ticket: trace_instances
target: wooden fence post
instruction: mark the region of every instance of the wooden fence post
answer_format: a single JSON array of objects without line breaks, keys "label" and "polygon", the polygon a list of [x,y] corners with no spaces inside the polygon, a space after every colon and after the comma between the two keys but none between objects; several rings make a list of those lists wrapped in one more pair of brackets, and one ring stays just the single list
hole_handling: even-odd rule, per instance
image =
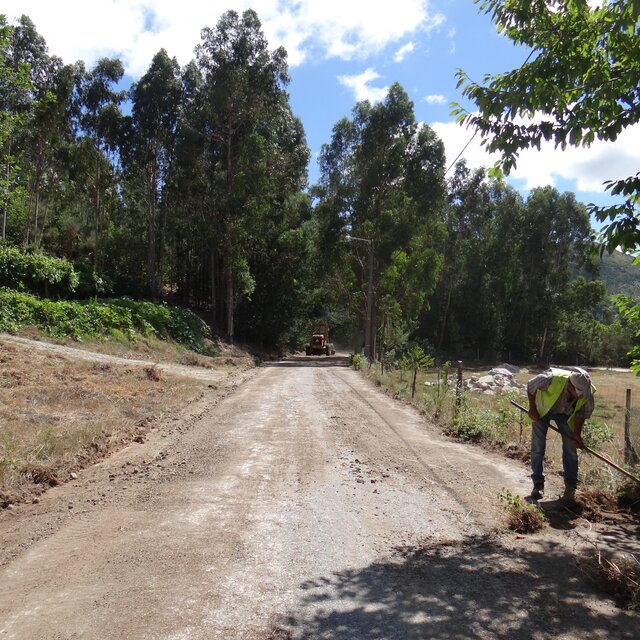
[{"label": "wooden fence post", "polygon": [[462,398],[463,377],[462,370],[462,361],[458,361],[457,375],[456,394],[456,416],[461,406]]},{"label": "wooden fence post", "polygon": [[626,391],[626,403],[625,412],[624,435],[625,448],[624,459],[626,464],[636,464],[638,461],[638,455],[631,440],[631,390],[629,387]]}]

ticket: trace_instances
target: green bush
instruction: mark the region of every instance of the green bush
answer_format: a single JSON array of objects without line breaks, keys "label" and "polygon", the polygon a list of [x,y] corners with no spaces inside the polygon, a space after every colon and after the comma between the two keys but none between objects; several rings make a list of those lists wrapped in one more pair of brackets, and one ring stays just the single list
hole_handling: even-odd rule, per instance
[{"label": "green bush", "polygon": [[199,353],[208,353],[208,348],[205,343],[207,328],[198,316],[189,310],[162,304],[124,299],[77,301],[63,301],[41,300],[31,295],[7,289],[0,289],[0,331],[15,332],[25,326],[35,326],[52,336],[79,339],[92,337],[100,338],[124,334],[129,340],[154,336],[164,339],[170,339]]},{"label": "green bush", "polygon": [[606,423],[596,420],[589,420],[583,425],[582,435],[584,443],[587,447],[596,450],[601,449],[602,445],[613,441],[614,435],[613,431]]},{"label": "green bush", "polygon": [[114,286],[109,277],[105,274],[97,271],[90,265],[81,262],[73,264],[78,275],[79,283],[75,293],[76,298],[84,298],[101,297],[114,294]]},{"label": "green bush", "polygon": [[0,287],[6,287],[20,291],[49,296],[66,296],[74,292],[78,286],[79,278],[71,263],[66,260],[39,253],[26,253],[14,247],[0,245]]},{"label": "green bush", "polygon": [[447,429],[446,433],[465,440],[474,441],[486,440],[500,444],[504,444],[508,441],[513,424],[517,421],[515,414],[510,409],[501,407],[497,409],[475,408],[463,403],[452,423]]}]

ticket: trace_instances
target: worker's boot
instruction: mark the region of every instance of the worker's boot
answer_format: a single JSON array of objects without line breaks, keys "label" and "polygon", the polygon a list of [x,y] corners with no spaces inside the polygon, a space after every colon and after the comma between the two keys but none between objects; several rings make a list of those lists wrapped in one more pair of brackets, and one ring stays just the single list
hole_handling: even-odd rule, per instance
[{"label": "worker's boot", "polygon": [[576,491],[575,487],[565,486],[564,492],[561,498],[562,502],[567,506],[576,506]]},{"label": "worker's boot", "polygon": [[544,494],[544,483],[535,483],[532,490],[531,494],[531,498],[534,500],[541,500]]}]

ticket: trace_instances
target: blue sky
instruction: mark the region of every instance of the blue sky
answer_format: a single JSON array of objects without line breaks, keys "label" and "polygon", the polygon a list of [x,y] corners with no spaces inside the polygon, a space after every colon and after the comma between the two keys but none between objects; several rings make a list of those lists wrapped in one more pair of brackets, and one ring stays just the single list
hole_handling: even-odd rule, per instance
[{"label": "blue sky", "polygon": [[[256,9],[272,48],[283,45],[289,53],[291,82],[289,90],[294,111],[302,120],[313,156],[310,171],[311,182],[318,177],[316,159],[323,143],[329,142],[333,125],[350,112],[358,99],[379,100],[394,81],[400,82],[414,102],[416,117],[434,128],[445,144],[448,164],[452,162],[473,134],[454,123],[450,113],[450,102],[463,100],[456,86],[455,70],[461,67],[476,81],[486,74],[509,70],[524,62],[528,54],[497,34],[488,16],[481,14],[473,0],[272,0],[208,0],[92,0],[3,0],[1,9],[12,23],[21,13],[29,16],[46,40],[51,53],[70,63],[82,58],[89,66],[102,56],[118,56],[125,65],[128,82],[136,79],[147,70],[153,56],[162,46],[183,65],[193,58],[193,50],[200,40],[201,27],[214,27],[222,11]],[[570,149],[562,153],[551,146],[522,154],[518,167],[508,180],[525,194],[529,188],[551,184],[562,190],[574,191],[581,202],[608,203],[614,201],[603,191],[602,182],[636,173],[640,164],[640,126],[627,129],[614,144],[595,143],[590,149]],[[490,166],[494,161],[483,152],[477,136],[464,154],[470,166]]]}]

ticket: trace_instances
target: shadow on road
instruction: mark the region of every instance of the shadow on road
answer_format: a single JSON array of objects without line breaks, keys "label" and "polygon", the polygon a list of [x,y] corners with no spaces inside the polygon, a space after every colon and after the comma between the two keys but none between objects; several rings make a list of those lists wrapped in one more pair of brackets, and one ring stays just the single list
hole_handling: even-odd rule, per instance
[{"label": "shadow on road", "polygon": [[314,612],[309,618],[283,619],[279,628],[294,638],[330,638],[334,640],[373,639],[443,639],[494,638],[522,639],[539,638],[634,638],[638,619],[623,610],[587,605],[598,597],[580,573],[572,555],[550,543],[539,542],[514,551],[484,538],[459,543],[419,548],[397,548],[392,559],[376,562],[361,569],[348,570],[305,582],[301,587],[304,594],[297,610]]}]

